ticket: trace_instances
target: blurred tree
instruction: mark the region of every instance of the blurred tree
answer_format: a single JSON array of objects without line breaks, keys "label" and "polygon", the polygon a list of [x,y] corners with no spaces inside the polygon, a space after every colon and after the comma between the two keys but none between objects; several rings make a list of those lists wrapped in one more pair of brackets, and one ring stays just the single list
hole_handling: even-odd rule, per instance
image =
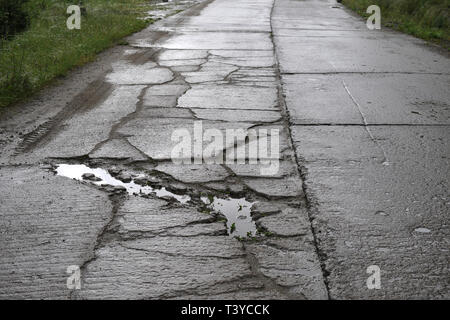
[{"label": "blurred tree", "polygon": [[29,0],[0,0],[0,37],[5,38],[9,37],[17,33],[22,31],[27,28],[30,22],[30,18],[24,8],[24,4]]}]

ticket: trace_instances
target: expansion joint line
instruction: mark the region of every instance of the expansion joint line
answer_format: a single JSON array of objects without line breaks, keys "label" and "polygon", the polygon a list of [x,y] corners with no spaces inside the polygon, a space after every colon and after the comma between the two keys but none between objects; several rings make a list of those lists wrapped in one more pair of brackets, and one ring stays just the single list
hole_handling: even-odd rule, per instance
[{"label": "expansion joint line", "polygon": [[270,15],[270,24],[272,47],[275,63],[274,67],[278,84],[278,102],[282,111],[282,115],[288,132],[289,140],[295,159],[297,171],[302,179],[302,187],[307,207],[308,218],[311,232],[313,236],[313,239],[316,255],[320,265],[323,278],[324,285],[326,289],[328,299],[331,299],[328,278],[329,273],[326,269],[326,265],[322,258],[321,250],[319,245],[319,241],[317,237],[317,232],[314,226],[314,218],[312,212],[312,205],[305,182],[305,175],[300,166],[299,156],[298,156],[294,146],[295,146],[292,134],[290,117],[282,90],[281,72],[274,37],[272,19],[275,6],[277,0],[273,0]]}]

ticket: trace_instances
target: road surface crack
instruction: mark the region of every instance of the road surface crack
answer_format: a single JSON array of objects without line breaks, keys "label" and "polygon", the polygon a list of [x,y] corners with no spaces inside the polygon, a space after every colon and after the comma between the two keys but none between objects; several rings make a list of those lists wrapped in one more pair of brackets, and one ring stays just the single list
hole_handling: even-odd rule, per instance
[{"label": "road surface crack", "polygon": [[314,208],[310,200],[309,190],[307,189],[306,180],[307,179],[306,172],[306,168],[302,167],[298,153],[293,146],[295,146],[291,129],[291,125],[293,125],[290,119],[289,111],[287,108],[284,96],[282,91],[281,74],[277,52],[276,44],[274,40],[274,33],[272,19],[275,6],[276,0],[273,0],[273,3],[270,16],[271,39],[273,47],[273,52],[276,62],[276,67],[275,67],[278,86],[278,100],[282,113],[285,125],[288,131],[289,143],[294,152],[294,156],[296,161],[298,173],[303,180],[302,187],[307,209],[310,226],[314,241],[314,245],[316,252],[322,271],[323,280],[329,300],[330,298],[329,282],[328,278],[329,272],[326,267],[326,256],[323,250],[321,249],[317,235],[318,230],[315,227],[315,218],[313,212]]}]

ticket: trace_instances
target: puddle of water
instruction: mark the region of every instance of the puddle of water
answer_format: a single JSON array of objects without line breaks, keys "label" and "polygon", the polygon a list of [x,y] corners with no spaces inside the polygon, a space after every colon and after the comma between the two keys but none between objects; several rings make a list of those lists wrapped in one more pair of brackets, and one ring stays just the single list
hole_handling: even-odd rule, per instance
[{"label": "puddle of water", "polygon": [[[157,189],[150,186],[142,186],[133,182],[133,181],[127,183],[113,177],[107,170],[100,168],[91,168],[85,165],[73,164],[58,164],[56,170],[58,175],[81,181],[88,181],[93,184],[101,186],[102,185],[107,185],[124,187],[130,195],[137,194],[154,194],[158,197],[171,196],[181,203],[185,203],[189,201],[190,197],[186,195],[181,196],[173,193],[167,190],[163,186],[161,189]],[[101,180],[97,181],[86,180],[82,178],[83,174],[88,174],[93,174]]]},{"label": "puddle of water", "polygon": [[256,224],[252,219],[250,214],[252,205],[256,202],[250,202],[243,198],[238,199],[230,198],[223,199],[215,197],[212,200],[207,197],[201,197],[201,200],[213,210],[224,215],[227,220],[227,230],[229,235],[233,237],[237,236],[245,238],[251,236],[255,236],[257,231]]},{"label": "puddle of water", "polygon": [[[106,185],[125,188],[129,195],[155,194],[158,197],[171,196],[181,203],[187,203],[191,198],[187,195],[178,195],[168,191],[164,186],[160,189],[154,188],[150,186],[141,186],[133,181],[129,182],[124,182],[112,176],[107,170],[100,168],[91,168],[82,164],[58,164],[56,168],[57,175],[63,176],[68,178],[91,183],[99,186]],[[223,199],[214,196],[212,199],[208,197],[201,197],[202,202],[206,204],[211,209],[225,216],[227,220],[227,228],[228,234],[232,237],[239,237],[246,238],[250,236],[256,236],[257,229],[255,223],[251,217],[251,208],[255,202],[250,202],[243,198],[227,198]],[[94,174],[98,181],[83,179],[84,174]]]},{"label": "puddle of water", "polygon": [[421,227],[414,229],[415,232],[422,233],[430,233],[431,231],[430,229],[422,227]]}]

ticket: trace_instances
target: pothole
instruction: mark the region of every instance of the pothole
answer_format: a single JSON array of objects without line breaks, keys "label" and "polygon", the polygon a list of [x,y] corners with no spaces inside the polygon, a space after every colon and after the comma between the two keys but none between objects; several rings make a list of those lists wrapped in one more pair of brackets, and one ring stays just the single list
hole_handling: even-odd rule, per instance
[{"label": "pothole", "polygon": [[93,184],[107,188],[114,188],[110,191],[117,190],[126,190],[131,195],[146,195],[153,194],[160,198],[168,197],[173,198],[183,204],[188,202],[191,198],[187,195],[179,195],[168,191],[165,187],[157,188],[147,185],[141,185],[136,183],[135,181],[140,178],[139,176],[131,177],[125,180],[131,180],[128,182],[122,181],[112,176],[107,170],[100,168],[91,168],[82,164],[58,164],[55,170],[58,175],[73,179],[80,181],[86,181]]},{"label": "pothole", "polygon": [[133,173],[113,167],[107,170],[99,167],[92,167],[82,164],[57,164],[54,168],[57,175],[98,186],[107,191],[112,192],[126,192],[131,195],[145,196],[146,195],[154,195],[158,197],[169,201],[174,200],[184,204],[190,201],[199,204],[199,197],[201,202],[205,205],[209,213],[213,212],[221,216],[225,217],[227,232],[230,237],[241,239],[252,239],[258,235],[258,230],[255,222],[251,216],[251,208],[256,202],[248,201],[245,197],[239,198],[234,198],[227,196],[221,197],[213,195],[203,196],[195,195],[191,196],[182,192],[178,192],[171,189],[175,186],[167,186],[167,188],[161,185],[161,180],[157,177]]},{"label": "pothole", "polygon": [[207,197],[201,197],[202,202],[206,204],[209,208],[222,215],[225,216],[228,234],[232,237],[249,238],[256,236],[257,232],[257,227],[251,216],[251,208],[255,202],[250,202],[243,198],[219,198],[215,196],[211,196]]}]

